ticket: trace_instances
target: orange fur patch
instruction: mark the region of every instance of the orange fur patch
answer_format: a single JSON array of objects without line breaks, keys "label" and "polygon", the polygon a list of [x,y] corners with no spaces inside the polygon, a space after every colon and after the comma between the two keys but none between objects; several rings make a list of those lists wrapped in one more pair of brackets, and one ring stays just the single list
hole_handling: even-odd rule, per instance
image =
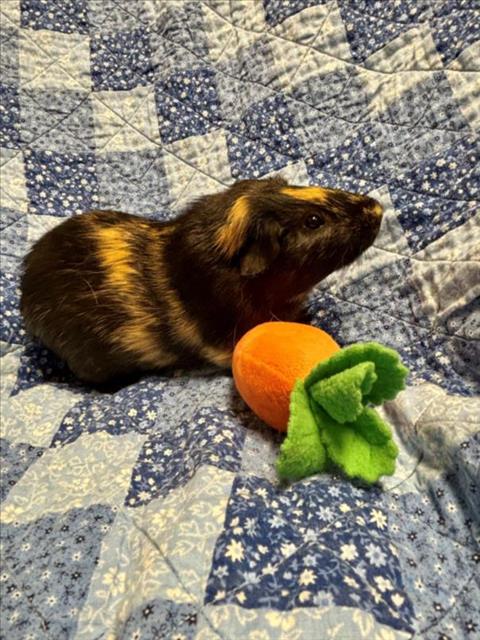
[{"label": "orange fur patch", "polygon": [[157,319],[153,316],[139,313],[130,308],[132,316],[132,320],[123,324],[115,335],[115,340],[124,348],[138,354],[139,359],[142,364],[157,367],[162,367],[174,364],[175,360],[175,356],[159,346],[158,342],[152,335],[150,329],[154,329]]},{"label": "orange fur patch", "polygon": [[286,187],[281,189],[282,194],[298,199],[320,204],[326,201],[328,197],[329,190],[320,187],[313,186],[309,187]]},{"label": "orange fur patch", "polygon": [[221,368],[227,368],[231,367],[232,359],[232,351],[228,350],[221,350],[213,347],[205,346],[203,349],[203,355],[207,361],[212,363]]},{"label": "orange fur patch", "polygon": [[98,244],[98,256],[106,273],[107,281],[111,286],[115,287],[130,288],[132,277],[138,273],[133,265],[133,259],[128,242],[128,235],[125,228],[120,226],[113,226],[111,227],[101,227],[95,228],[95,233]]},{"label": "orange fur patch", "polygon": [[240,196],[233,204],[228,215],[226,223],[219,229],[216,239],[216,246],[228,257],[233,257],[237,251],[241,248],[249,222],[250,212],[250,206],[247,196]]},{"label": "orange fur patch", "polygon": [[159,367],[171,364],[174,360],[173,356],[162,348],[157,339],[152,332],[158,322],[155,314],[148,311],[148,306],[142,296],[142,289],[138,282],[139,273],[135,265],[135,259],[129,243],[131,236],[126,226],[119,225],[108,227],[94,227],[98,256],[106,275],[107,290],[112,289],[118,297],[119,303],[131,318],[109,337],[122,348],[137,354],[142,363]]}]

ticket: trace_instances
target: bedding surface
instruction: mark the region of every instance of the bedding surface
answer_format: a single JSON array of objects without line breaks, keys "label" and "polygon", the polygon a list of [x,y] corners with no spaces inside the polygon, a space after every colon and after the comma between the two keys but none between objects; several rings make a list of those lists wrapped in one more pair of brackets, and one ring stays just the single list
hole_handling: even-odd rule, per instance
[{"label": "bedding surface", "polygon": [[[1,639],[325,640],[329,639],[454,640],[480,638],[479,538],[480,490],[480,302],[479,146],[480,110],[480,18],[477,0],[168,0],[1,0],[1,36],[1,384]],[[280,487],[273,467],[281,439],[253,416],[234,393],[231,377],[208,370],[149,376],[113,394],[99,394],[77,383],[54,356],[25,335],[18,309],[20,261],[33,242],[64,219],[91,208],[113,208],[161,220],[176,216],[192,197],[219,190],[236,179],[279,174],[296,184],[317,184],[369,193],[384,203],[385,217],[376,243],[355,264],[321,283],[310,299],[311,320],[344,344],[374,339],[396,348],[411,371],[407,389],[384,408],[400,448],[397,472],[369,490],[335,476],[321,475]]]}]

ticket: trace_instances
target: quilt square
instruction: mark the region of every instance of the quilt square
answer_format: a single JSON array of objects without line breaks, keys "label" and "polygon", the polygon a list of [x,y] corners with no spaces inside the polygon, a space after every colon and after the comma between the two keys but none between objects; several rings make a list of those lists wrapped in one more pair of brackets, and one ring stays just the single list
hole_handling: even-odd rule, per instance
[{"label": "quilt square", "polygon": [[[435,71],[430,76],[425,78],[413,87],[404,92],[400,97],[393,100],[385,107],[385,115],[394,125],[450,129],[461,130],[468,128],[467,123],[462,113],[460,104],[454,96],[451,86],[444,71]],[[401,83],[396,87],[401,88]]]},{"label": "quilt square", "polygon": [[[478,340],[454,335],[441,335],[441,328],[438,333],[434,333],[424,349],[425,357],[427,365],[423,374],[423,379],[445,388],[451,395],[460,396],[478,396],[479,382],[478,368],[477,364],[480,356],[480,344]],[[473,326],[475,331],[475,325],[472,321]]]},{"label": "quilt square", "polygon": [[200,68],[205,68],[206,62],[204,58],[196,56],[191,50],[171,40],[164,38],[156,29],[149,33],[150,46],[152,53],[151,59],[154,72],[155,81],[159,81],[167,79],[172,75],[181,71],[190,71]]},{"label": "quilt square", "polygon": [[6,148],[11,148],[15,149],[20,147],[20,107],[18,90],[12,86],[0,83],[0,145]]},{"label": "quilt square", "polygon": [[67,33],[88,33],[89,28],[87,0],[50,0],[46,2],[43,0],[20,0],[21,18],[21,26],[33,29],[45,29]]},{"label": "quilt square", "polygon": [[26,180],[30,204],[28,209],[32,213],[36,213],[60,216],[67,216],[80,213],[96,207],[98,203],[98,192],[97,178],[95,172],[95,156],[91,153],[70,153],[70,154],[39,150],[28,150],[25,152]]},{"label": "quilt square", "polygon": [[[194,168],[203,174],[202,177],[205,184],[209,183],[209,178],[228,184],[232,181],[228,156],[225,131],[221,129],[216,129],[211,132],[203,135],[193,136],[171,143],[164,148],[170,153],[167,162],[167,173],[169,160],[173,159],[173,169],[169,174],[170,186],[177,186],[183,191],[184,183],[182,179],[182,172],[179,167],[183,162],[187,174],[192,172]],[[188,197],[193,193],[201,196],[190,188],[183,194]]]},{"label": "quilt square", "polygon": [[46,30],[33,30],[21,29],[19,43],[19,64],[20,82],[23,87],[46,89],[55,88],[62,90],[89,90],[92,82],[90,71],[89,38],[79,33],[63,33]]},{"label": "quilt square", "polygon": [[[165,3],[162,11],[158,16],[156,23],[155,30],[154,42],[158,42],[157,36],[163,41],[172,43],[178,47],[177,51],[183,51],[184,55],[193,54],[193,57],[205,61],[208,57],[208,49],[205,31],[202,4],[191,0],[187,0],[180,3]],[[162,71],[160,66],[159,72],[161,75]],[[156,60],[161,63],[157,56]]]},{"label": "quilt square", "polygon": [[2,205],[18,211],[27,212],[28,208],[28,199],[26,186],[24,160],[24,154],[16,150],[0,147],[0,200]]},{"label": "quilt square", "polygon": [[377,120],[377,111],[376,98],[380,91],[384,80],[382,75],[368,70],[361,67],[350,67],[346,70],[346,74],[343,70],[335,72],[335,80],[334,97],[335,107],[332,113],[352,123],[361,123],[371,120]]},{"label": "quilt square", "polygon": [[152,16],[151,13],[151,4],[149,12],[149,0],[136,0],[133,2],[121,3],[116,0],[88,0],[88,18],[90,25],[91,32],[106,32],[132,30],[144,26]]},{"label": "quilt square", "polygon": [[[393,493],[390,499],[386,498],[384,502],[390,513],[390,526],[398,545],[398,559],[403,571],[406,587],[416,611],[421,611],[422,615],[418,623],[421,628],[435,628],[437,638],[445,637],[470,639],[475,637],[476,623],[480,609],[477,596],[480,592],[475,578],[480,560],[480,554],[471,553],[469,538],[472,534],[472,522],[465,518],[465,506],[464,497],[469,493],[468,482],[462,486],[462,477],[465,472],[465,458],[470,447],[475,448],[474,438],[465,441],[461,464],[453,464],[452,471],[429,481],[429,496],[412,491]],[[456,593],[455,602],[452,607],[452,593]]]},{"label": "quilt square", "polygon": [[[28,524],[3,524],[1,531],[2,555],[6,562],[0,581],[0,589],[3,611],[2,630],[10,637],[25,637],[48,634],[55,638],[68,637],[75,633],[79,611],[87,595],[90,580],[100,555],[101,542],[115,517],[109,507],[99,505],[85,509],[73,509],[65,514],[48,515]],[[21,556],[16,555],[20,547],[22,551]],[[32,616],[32,606],[37,615]]]},{"label": "quilt square", "polygon": [[92,79],[94,90],[129,90],[140,85],[147,85],[153,82],[154,76],[154,70],[152,65],[150,44],[148,34],[145,28],[141,27],[130,31],[122,31],[107,33],[94,33],[91,38],[91,53]]},{"label": "quilt square", "polygon": [[60,153],[71,152],[75,153],[90,152],[95,149],[93,115],[88,92],[82,90],[32,89],[27,87],[20,90],[22,143],[35,150],[52,151]]},{"label": "quilt square", "polygon": [[376,16],[384,20],[408,24],[427,20],[431,12],[431,4],[429,0],[340,0],[340,4],[348,7],[357,13],[365,15],[372,18]]},{"label": "quilt square", "polygon": [[382,143],[381,133],[383,127],[367,124],[344,139],[339,146],[322,151],[307,161],[308,173],[315,184],[325,184],[332,187],[358,192],[363,192],[371,190],[386,181],[387,174],[382,164],[377,145]]},{"label": "quilt square", "polygon": [[[409,258],[404,258],[378,267],[355,278],[354,272],[350,281],[344,285],[341,280],[334,290],[340,301],[343,299],[359,306],[387,313],[413,324],[424,326],[428,324],[427,318],[422,311],[421,300],[416,290],[412,286],[410,281],[411,273],[411,262]],[[383,294],[388,291],[388,295]]]},{"label": "quilt square", "polygon": [[[239,0],[235,3],[227,3],[222,7],[216,6],[215,9],[230,23],[236,28],[254,34],[259,34],[268,29],[265,20],[265,9],[262,1],[253,3],[248,0]],[[215,6],[215,0],[209,4]]]},{"label": "quilt square", "polygon": [[390,191],[393,204],[399,212],[398,219],[405,231],[406,238],[410,246],[418,251],[447,232],[463,223],[477,212],[480,192],[478,167],[480,160],[480,145],[475,137],[467,136],[459,141],[443,152],[422,162],[418,167],[404,174],[390,184]]},{"label": "quilt square", "polygon": [[138,86],[128,91],[97,91],[92,94],[91,103],[93,107],[95,126],[95,143],[97,151],[103,153],[137,151],[144,149],[158,149],[161,144],[153,87]]},{"label": "quilt square", "polygon": [[[97,433],[79,439],[69,446],[45,451],[42,457],[34,464],[28,470],[10,491],[6,502],[2,507],[3,523],[31,522],[49,513],[66,513],[75,508],[104,505],[111,505],[118,508],[122,504],[129,485],[131,470],[145,437],[132,433],[124,436],[112,437],[105,433]],[[48,387],[37,393],[26,394],[27,398],[31,397],[44,398],[48,403]],[[55,498],[46,490],[52,482],[56,485]],[[40,419],[48,418],[48,411],[41,411]],[[49,416],[55,420],[58,416],[54,412]]]},{"label": "quilt square", "polygon": [[400,128],[394,125],[382,123],[376,130],[381,134],[376,136],[375,145],[381,160],[383,173],[390,184],[399,182],[402,176],[414,170],[422,180],[422,171],[419,169],[427,159],[446,150],[460,140],[464,134],[449,129],[408,126]]},{"label": "quilt square", "polygon": [[326,115],[323,111],[323,107],[319,110],[306,104],[302,101],[292,101],[289,106],[289,110],[292,114],[294,123],[294,128],[305,157],[314,156],[339,144],[349,137],[353,137],[359,125],[347,121],[334,115]]},{"label": "quilt square", "polygon": [[216,78],[217,90],[221,107],[222,118],[228,123],[238,121],[251,107],[254,104],[275,96],[274,90],[266,86],[258,84],[243,82],[232,74],[218,72]]},{"label": "quilt square", "polygon": [[27,221],[27,216],[22,212],[17,209],[12,209],[4,206],[0,206],[0,256],[11,258],[18,260],[22,259],[27,248],[27,243],[29,223]]},{"label": "quilt square", "polygon": [[225,508],[231,487],[232,474],[213,467],[202,467],[190,481],[164,498],[159,498],[138,509],[120,508],[114,523],[103,543],[100,561],[92,577],[88,596],[79,618],[79,625],[85,638],[102,635],[131,640],[139,637],[143,640],[187,640],[194,631],[197,638],[195,611],[200,619],[204,619],[201,604],[215,541],[222,527]]},{"label": "quilt square", "polygon": [[0,63],[0,78],[3,83],[17,87],[19,81],[18,62],[18,29],[11,26],[6,20],[2,20],[0,26],[0,46],[1,50]]},{"label": "quilt square", "polygon": [[170,197],[168,181],[166,177],[163,153],[158,149],[145,149],[138,151],[127,151],[102,154],[98,153],[96,157],[96,168],[98,179],[98,206],[105,208],[110,208],[158,219],[164,219],[168,217],[168,209],[170,202]]},{"label": "quilt square", "polygon": [[133,431],[146,434],[154,428],[163,409],[162,405],[166,383],[157,378],[140,380],[134,387],[126,387],[113,394],[107,394],[89,395],[79,400],[65,415],[51,442],[51,447],[58,447],[67,445],[74,442],[84,434],[90,434],[103,431],[111,435],[123,435]]},{"label": "quilt square", "polygon": [[252,44],[250,39],[239,36],[238,32],[234,32],[233,50],[235,55],[226,56],[224,60],[217,65],[219,75],[224,74],[242,82],[242,90],[249,90],[249,84],[253,83],[255,87],[256,102],[260,96],[263,88],[282,89],[283,85],[276,62],[275,38],[267,33],[257,34]]},{"label": "quilt square", "polygon": [[244,177],[257,177],[279,169],[295,161],[301,157],[301,146],[296,134],[294,120],[287,101],[282,95],[276,95],[252,106],[245,114],[240,121],[234,122],[229,128],[229,134],[227,138],[232,174],[235,178]]},{"label": "quilt square", "polygon": [[167,80],[155,84],[155,94],[161,137],[166,144],[194,135],[203,135],[219,124],[221,120],[220,106],[216,90],[215,72],[208,68],[191,71],[183,71],[173,75]]},{"label": "quilt square", "polygon": [[259,140],[268,145],[274,150],[295,158],[300,156],[298,139],[296,135],[295,122],[289,107],[290,103],[284,96],[278,94],[263,101],[253,105],[242,118],[240,122],[231,124],[230,131],[247,137],[252,140]]},{"label": "quilt square", "polygon": [[323,117],[327,114],[334,113],[338,106],[338,102],[346,88],[352,72],[350,68],[346,66],[334,69],[325,73],[321,72],[316,64],[316,71],[309,73],[307,77],[300,82],[296,82],[294,87],[291,93],[299,100],[320,110],[318,117]]},{"label": "quilt square", "polygon": [[253,178],[257,179],[269,173],[280,170],[290,164],[294,159],[278,152],[274,150],[266,144],[242,135],[231,133],[227,135],[227,144],[229,152],[229,158],[232,175],[236,180]]},{"label": "quilt square", "polygon": [[406,239],[412,250],[419,251],[442,236],[448,231],[460,225],[478,212],[478,205],[473,201],[446,198],[413,192],[405,188],[398,182],[389,186],[392,202],[398,213],[397,217],[404,230]]}]

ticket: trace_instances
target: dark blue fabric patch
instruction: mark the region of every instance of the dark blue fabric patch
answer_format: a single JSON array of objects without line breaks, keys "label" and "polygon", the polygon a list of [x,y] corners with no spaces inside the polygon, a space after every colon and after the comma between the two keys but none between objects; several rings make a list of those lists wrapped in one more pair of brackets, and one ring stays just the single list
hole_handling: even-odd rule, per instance
[{"label": "dark blue fabric patch", "polygon": [[21,26],[32,29],[44,29],[66,33],[88,33],[90,24],[88,10],[88,0],[50,0],[46,2],[43,0],[20,0],[21,20]]},{"label": "dark blue fabric patch", "polygon": [[30,634],[53,638],[72,637],[75,633],[78,615],[87,596],[91,577],[99,558],[101,541],[115,518],[110,507],[97,505],[86,509],[74,509],[65,514],[48,515],[28,524],[2,524],[0,535],[2,546],[2,574],[0,582],[0,589],[3,611],[2,631],[9,638],[19,637],[26,638]]},{"label": "dark blue fabric patch", "polygon": [[95,207],[98,201],[98,188],[95,167],[95,155],[91,153],[61,153],[49,151],[40,151],[26,150],[25,155],[26,180],[29,199],[29,212],[34,213],[62,216],[66,216],[84,212]]},{"label": "dark blue fabric patch", "polygon": [[126,506],[137,506],[146,504],[158,496],[164,496],[177,487],[185,485],[193,476],[198,468],[205,464],[234,472],[239,470],[241,462],[241,454],[245,436],[245,430],[239,423],[238,419],[233,412],[206,407],[199,410],[188,422],[184,422],[171,429],[166,429],[157,434],[152,434],[145,443],[132,473],[132,483],[126,499]]}]

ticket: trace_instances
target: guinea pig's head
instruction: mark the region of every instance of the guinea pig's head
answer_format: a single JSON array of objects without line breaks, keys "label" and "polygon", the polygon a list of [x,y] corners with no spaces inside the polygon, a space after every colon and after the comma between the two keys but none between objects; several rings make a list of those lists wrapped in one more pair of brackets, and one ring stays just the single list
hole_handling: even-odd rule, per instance
[{"label": "guinea pig's head", "polygon": [[379,230],[382,217],[382,206],[371,197],[318,186],[299,187],[290,185],[282,178],[239,182],[222,194],[222,222],[215,230],[215,245],[218,252],[238,268],[242,277],[252,279],[269,273],[286,282],[294,282],[296,291],[300,293],[309,289],[332,272],[352,262],[373,243]]}]

